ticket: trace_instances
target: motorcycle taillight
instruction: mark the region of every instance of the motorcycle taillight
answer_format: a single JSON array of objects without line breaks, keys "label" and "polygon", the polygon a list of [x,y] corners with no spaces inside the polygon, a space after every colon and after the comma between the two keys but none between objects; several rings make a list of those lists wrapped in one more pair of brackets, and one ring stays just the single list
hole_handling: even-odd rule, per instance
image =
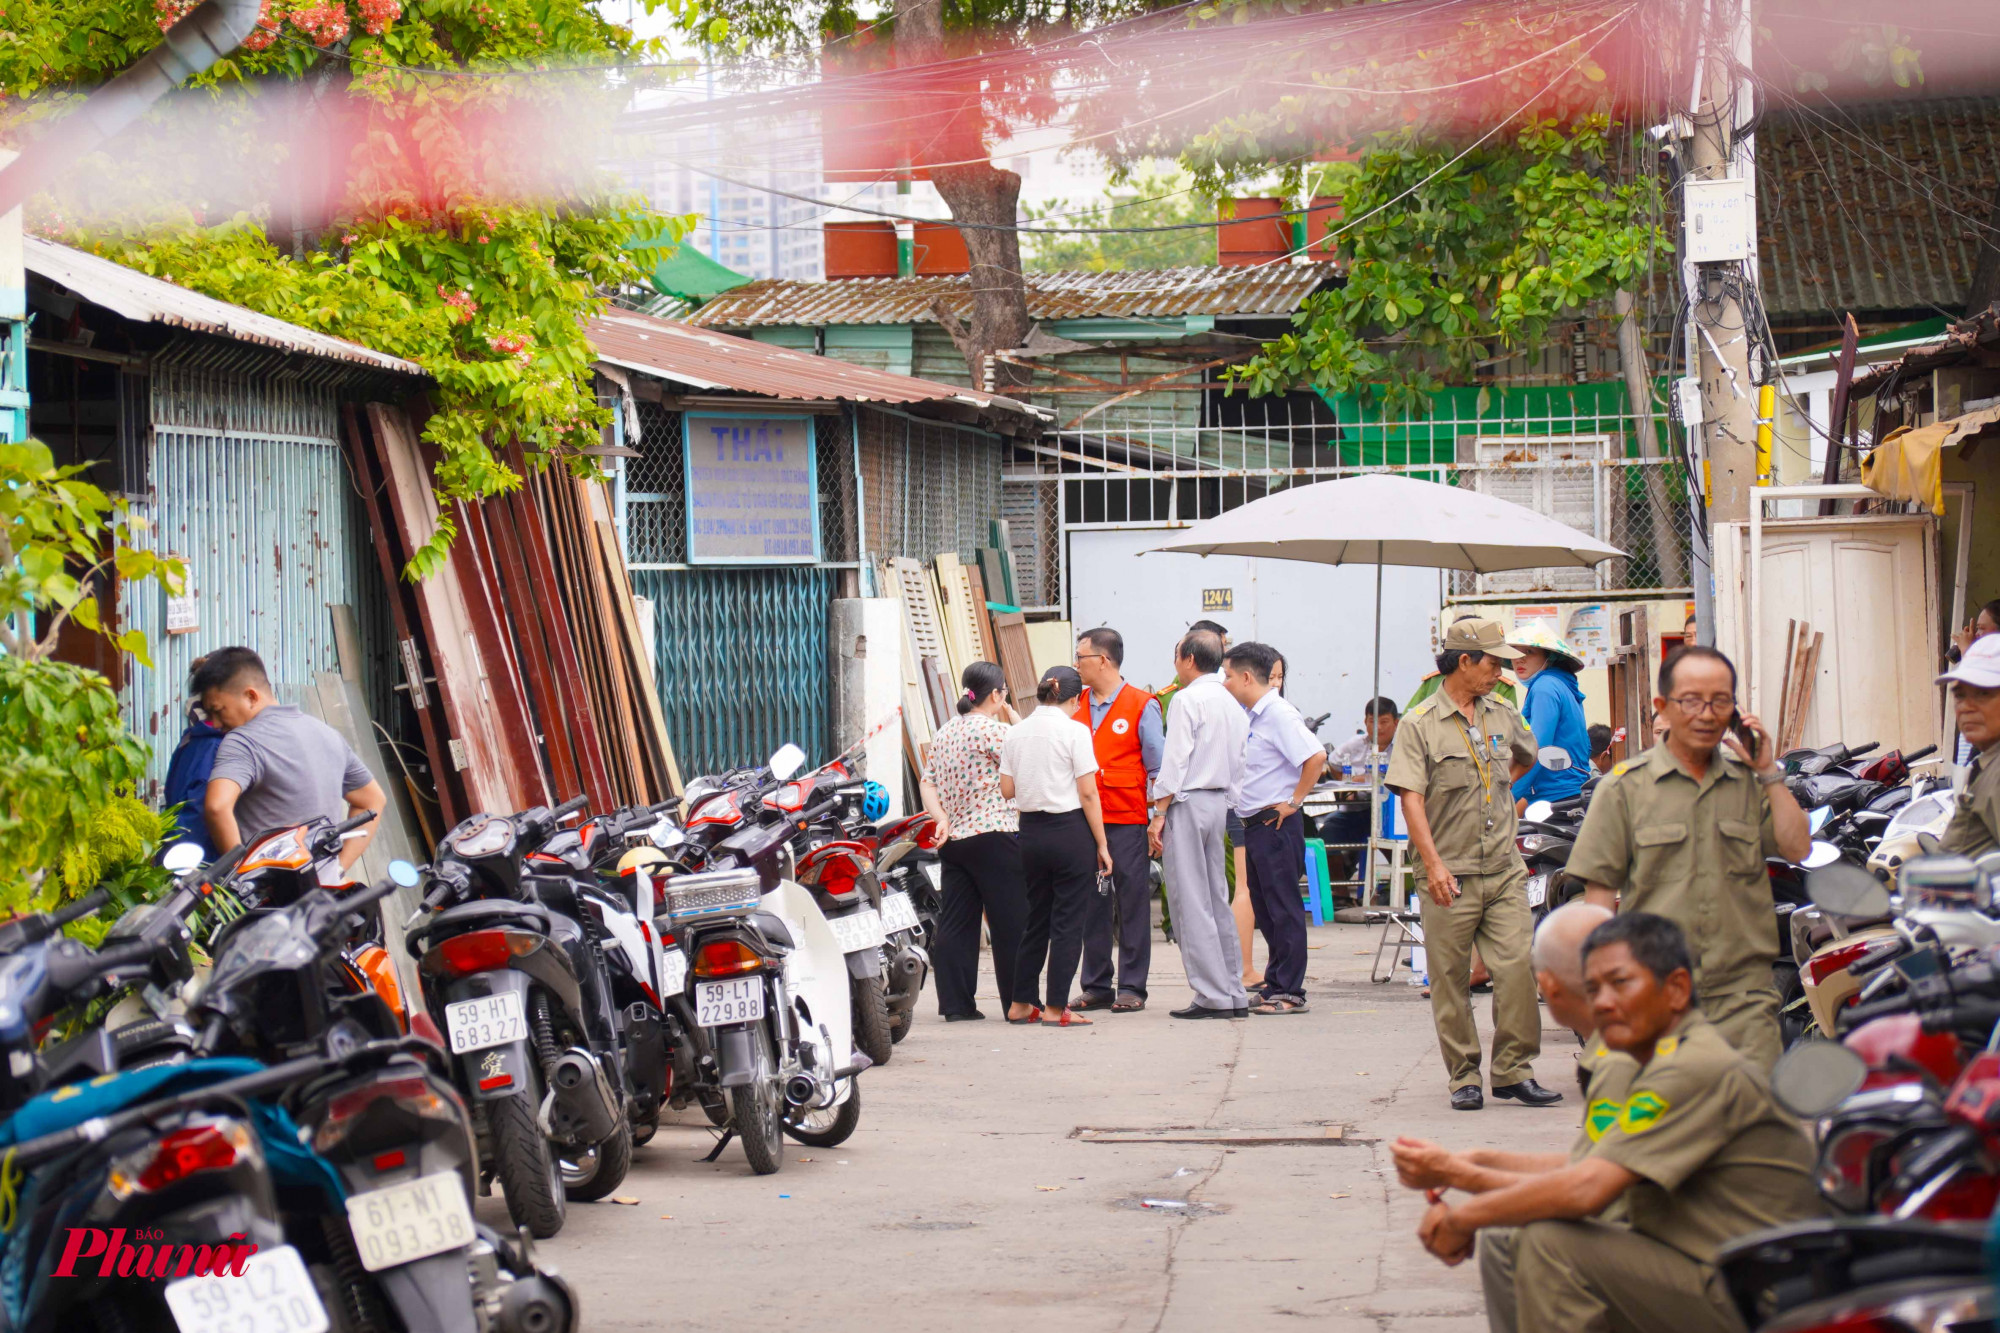
[{"label": "motorcycle taillight", "polygon": [[425,961],[448,975],[462,976],[506,967],[512,958],[530,953],[541,944],[541,937],[525,932],[501,930],[485,930],[449,937],[443,940],[425,957]]},{"label": "motorcycle taillight", "polygon": [[914,840],[917,846],[929,850],[933,850],[940,845],[943,840],[940,836],[940,827],[935,819],[925,818],[914,831]]},{"label": "motorcycle taillight", "polygon": [[697,977],[712,978],[735,976],[757,971],[765,965],[763,956],[743,941],[732,938],[725,938],[704,944],[697,953],[692,969]]},{"label": "motorcycle taillight", "polygon": [[[328,1103],[326,1111],[314,1133],[314,1150],[325,1153],[345,1144],[358,1153],[373,1153],[392,1143],[405,1143],[420,1135],[413,1132],[412,1121],[454,1118],[456,1113],[450,1102],[426,1079],[420,1076],[383,1077],[336,1095]],[[368,1122],[374,1123],[374,1132],[356,1133]]]},{"label": "motorcycle taillight", "polygon": [[1806,969],[1811,981],[1816,984],[1858,962],[1867,956],[1874,941],[1863,938],[1814,955],[1807,960]]},{"label": "motorcycle taillight", "polygon": [[122,1200],[134,1194],[156,1192],[204,1171],[226,1170],[251,1152],[252,1136],[241,1123],[231,1120],[218,1120],[182,1127],[163,1136],[156,1145],[120,1160],[109,1173],[106,1186],[113,1197]]}]

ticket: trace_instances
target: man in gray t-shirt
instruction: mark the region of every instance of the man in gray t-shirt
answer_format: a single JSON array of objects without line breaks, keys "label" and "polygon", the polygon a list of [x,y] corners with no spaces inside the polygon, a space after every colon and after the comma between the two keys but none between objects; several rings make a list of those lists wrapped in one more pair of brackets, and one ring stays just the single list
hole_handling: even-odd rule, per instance
[{"label": "man in gray t-shirt", "polygon": [[[224,730],[205,792],[203,812],[215,846],[227,852],[248,836],[323,816],[335,822],[367,810],[379,813],[386,805],[386,795],[345,739],[334,729],[291,706],[276,703],[261,659],[249,648],[233,647],[210,653],[192,679],[191,689],[210,721]],[[344,871],[360,856],[375,828],[369,823],[346,841],[338,857]]]}]

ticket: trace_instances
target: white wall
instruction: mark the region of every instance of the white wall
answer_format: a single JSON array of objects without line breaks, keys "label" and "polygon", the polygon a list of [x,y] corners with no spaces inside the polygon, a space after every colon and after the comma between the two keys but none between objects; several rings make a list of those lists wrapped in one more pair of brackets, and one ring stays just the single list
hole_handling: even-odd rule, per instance
[{"label": "white wall", "polygon": [[[1375,569],[1268,559],[1144,552],[1170,539],[1178,529],[1076,530],[1069,534],[1070,619],[1078,632],[1104,624],[1118,630],[1126,639],[1126,678],[1155,689],[1172,681],[1172,648],[1191,622],[1209,618],[1226,627],[1234,641],[1262,640],[1285,654],[1288,666],[1287,697],[1306,715],[1334,714],[1320,733],[1328,741],[1341,741],[1357,732],[1371,691]],[[1401,704],[1434,666],[1434,628],[1441,584],[1437,570],[1391,567],[1383,569],[1382,692]],[[1234,595],[1232,611],[1203,611],[1203,590],[1227,588]]]}]

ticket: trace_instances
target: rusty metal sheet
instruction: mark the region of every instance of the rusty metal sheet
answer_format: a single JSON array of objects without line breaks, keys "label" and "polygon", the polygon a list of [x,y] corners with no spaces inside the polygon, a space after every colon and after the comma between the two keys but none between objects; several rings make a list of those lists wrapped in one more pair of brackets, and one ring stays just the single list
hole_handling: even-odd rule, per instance
[{"label": "rusty metal sheet", "polygon": [[695,390],[726,390],[789,400],[867,402],[907,404],[944,403],[971,409],[986,418],[1036,430],[1049,418],[1043,410],[1000,396],[965,387],[928,381],[777,347],[675,321],[623,311],[613,311],[591,321],[587,331],[603,362],[666,379]]},{"label": "rusty metal sheet", "polygon": [[[1289,314],[1329,276],[1324,266],[1283,264],[1256,268],[1193,267],[1109,272],[1027,273],[1028,315],[1037,320]],[[690,322],[708,328],[747,328],[786,325],[897,324],[935,322],[931,304],[940,299],[962,318],[969,314],[973,295],[969,275],[809,282],[764,280],[733,290],[707,303],[689,317]]]}]

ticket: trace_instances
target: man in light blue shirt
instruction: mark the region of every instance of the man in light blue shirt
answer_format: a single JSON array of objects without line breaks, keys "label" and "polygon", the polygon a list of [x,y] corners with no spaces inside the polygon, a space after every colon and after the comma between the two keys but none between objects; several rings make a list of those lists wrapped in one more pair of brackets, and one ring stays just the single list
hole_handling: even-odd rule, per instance
[{"label": "man in light blue shirt", "polygon": [[1304,868],[1304,802],[1326,764],[1326,752],[1292,705],[1271,686],[1271,674],[1279,655],[1268,645],[1251,642],[1231,647],[1225,659],[1225,688],[1248,712],[1243,778],[1235,807],[1243,822],[1250,897],[1257,929],[1265,936],[1269,952],[1259,1002],[1250,1006],[1254,1015],[1305,1013],[1304,978],[1307,947],[1307,919],[1299,887]]}]

